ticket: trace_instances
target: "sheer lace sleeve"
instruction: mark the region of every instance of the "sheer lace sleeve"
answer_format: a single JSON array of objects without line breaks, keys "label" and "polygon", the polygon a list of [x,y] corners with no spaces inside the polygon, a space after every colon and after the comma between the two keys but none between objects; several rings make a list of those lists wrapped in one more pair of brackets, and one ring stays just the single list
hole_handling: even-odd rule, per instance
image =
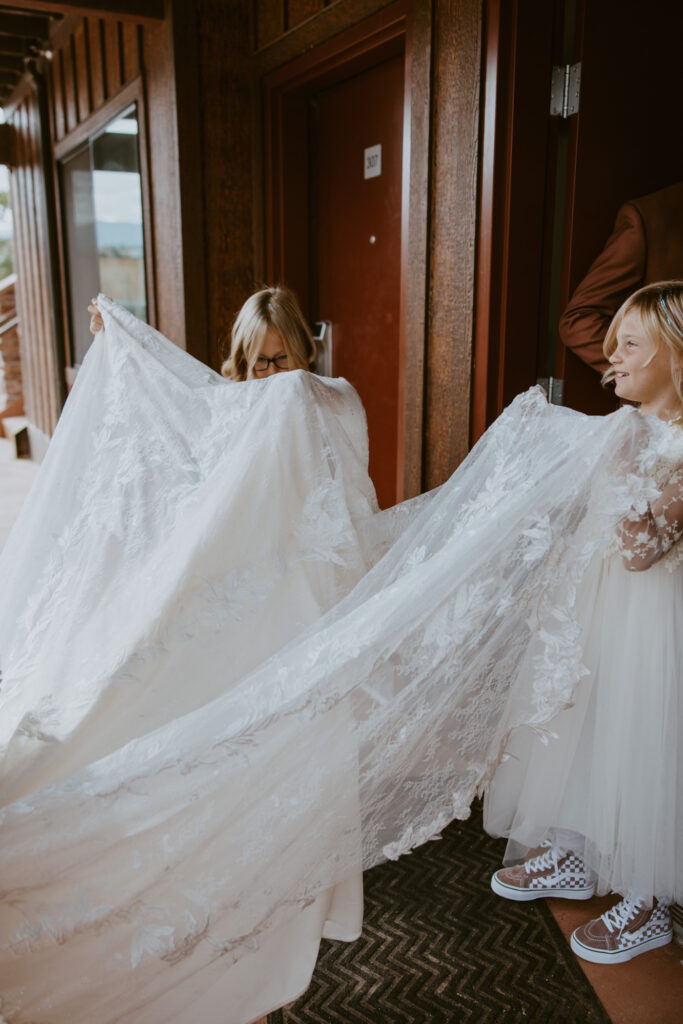
[{"label": "sheer lace sleeve", "polygon": [[683,535],[683,467],[679,467],[656,499],[648,505],[646,513],[641,516],[625,517],[619,525],[617,533],[624,567],[632,571],[641,571],[647,569],[661,559]]}]

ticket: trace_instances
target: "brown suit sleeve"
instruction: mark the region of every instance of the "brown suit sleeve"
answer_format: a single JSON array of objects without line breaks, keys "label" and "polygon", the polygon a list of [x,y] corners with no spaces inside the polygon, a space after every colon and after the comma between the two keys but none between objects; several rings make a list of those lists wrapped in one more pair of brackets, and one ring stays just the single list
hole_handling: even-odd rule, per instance
[{"label": "brown suit sleeve", "polygon": [[587,274],[575,291],[559,322],[560,341],[586,363],[600,371],[608,368],[602,349],[603,340],[614,313],[631,293],[643,284],[646,264],[646,241],[642,220],[636,208],[627,202],[619,209],[613,232],[602,251],[591,266]]}]

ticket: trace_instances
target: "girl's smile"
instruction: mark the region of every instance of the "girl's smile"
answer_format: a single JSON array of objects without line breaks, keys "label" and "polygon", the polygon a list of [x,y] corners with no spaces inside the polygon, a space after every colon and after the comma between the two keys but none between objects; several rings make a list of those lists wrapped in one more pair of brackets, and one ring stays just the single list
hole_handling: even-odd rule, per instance
[{"label": "girl's smile", "polygon": [[617,346],[609,360],[615,372],[615,392],[622,399],[639,403],[641,413],[658,415],[661,419],[669,419],[681,414],[681,403],[672,379],[672,356],[665,343],[656,348],[644,331],[640,313],[633,309],[625,314],[617,333]]}]

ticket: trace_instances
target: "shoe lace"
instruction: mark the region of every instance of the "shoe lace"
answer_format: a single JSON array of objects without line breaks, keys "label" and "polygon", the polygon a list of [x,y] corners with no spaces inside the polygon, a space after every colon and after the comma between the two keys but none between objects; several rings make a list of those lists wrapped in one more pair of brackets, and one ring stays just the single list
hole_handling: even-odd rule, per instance
[{"label": "shoe lace", "polygon": [[558,863],[558,853],[552,847],[550,842],[546,841],[540,845],[549,847],[545,852],[536,856],[525,862],[525,870],[527,874],[543,871],[549,868],[553,868],[557,869]]},{"label": "shoe lace", "polygon": [[640,900],[634,901],[625,898],[607,911],[601,915],[602,920],[611,933],[615,931],[621,932],[625,927],[631,918],[639,911],[642,906],[643,901]]}]

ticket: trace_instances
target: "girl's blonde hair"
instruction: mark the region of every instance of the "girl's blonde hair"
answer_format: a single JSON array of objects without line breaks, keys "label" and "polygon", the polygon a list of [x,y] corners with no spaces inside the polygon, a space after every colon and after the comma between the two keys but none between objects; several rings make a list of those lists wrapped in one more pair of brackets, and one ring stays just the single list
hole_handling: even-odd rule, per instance
[{"label": "girl's blonde hair", "polygon": [[[617,347],[617,333],[626,314],[632,311],[637,311],[645,335],[657,352],[663,343],[670,352],[672,379],[679,398],[683,404],[683,280],[673,280],[649,284],[632,294],[617,311],[608,329],[603,345],[604,356],[609,359]],[[603,374],[602,383],[606,384],[614,380],[616,369],[611,367]]]},{"label": "girl's blonde hair", "polygon": [[237,382],[255,378],[254,368],[266,332],[271,328],[278,333],[282,341],[283,349],[287,354],[290,369],[310,370],[314,364],[316,351],[310,330],[303,317],[295,295],[285,287],[265,288],[251,295],[244,304],[238,314],[232,329],[230,355],[223,363],[221,369],[222,375]]}]

